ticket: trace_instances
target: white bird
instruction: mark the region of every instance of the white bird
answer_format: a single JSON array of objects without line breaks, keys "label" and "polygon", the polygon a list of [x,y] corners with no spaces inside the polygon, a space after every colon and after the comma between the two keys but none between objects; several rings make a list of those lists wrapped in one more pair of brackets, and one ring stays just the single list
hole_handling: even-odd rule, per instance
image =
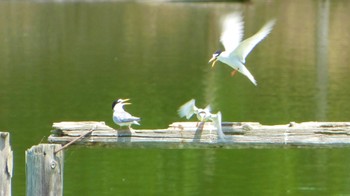
[{"label": "white bird", "polygon": [[196,114],[198,120],[202,122],[212,121],[215,125],[217,128],[217,132],[220,139],[224,139],[224,134],[222,130],[221,121],[221,114],[220,110],[217,114],[212,114],[211,111],[210,105],[209,105],[203,109],[195,107],[195,101],[196,100],[192,99],[191,100],[182,105],[178,110],[178,113],[180,117],[186,117],[186,119],[189,119],[194,115],[192,114]]},{"label": "white bird", "polygon": [[252,49],[270,33],[275,23],[275,20],[271,20],[267,23],[254,35],[248,38],[241,42],[243,35],[243,19],[241,13],[235,13],[227,15],[224,19],[222,25],[222,32],[220,40],[224,47],[226,51],[221,51],[219,50],[214,53],[208,63],[213,62],[212,65],[213,68],[217,60],[228,65],[234,69],[231,74],[232,76],[238,71],[247,77],[255,85],[257,85],[256,81],[253,76],[245,66],[245,59]]},{"label": "white bird", "polygon": [[129,130],[130,129],[132,124],[141,125],[138,123],[141,119],[139,117],[135,117],[130,114],[123,109],[123,108],[124,107],[122,106],[132,104],[125,101],[129,101],[129,99],[119,99],[114,101],[113,101],[112,105],[113,113],[113,121],[120,126],[128,126]]}]

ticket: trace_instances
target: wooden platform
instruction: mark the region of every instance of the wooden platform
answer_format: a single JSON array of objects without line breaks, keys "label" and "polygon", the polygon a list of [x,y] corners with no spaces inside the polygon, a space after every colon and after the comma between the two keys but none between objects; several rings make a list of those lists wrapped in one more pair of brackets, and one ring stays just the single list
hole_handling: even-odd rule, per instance
[{"label": "wooden platform", "polygon": [[108,126],[103,122],[61,122],[59,123],[54,123],[52,133],[47,140],[52,143],[60,143],[65,144],[90,131],[90,133],[75,142],[75,144],[90,144],[115,145],[128,147],[133,146],[155,146],[169,148],[192,147],[204,147],[253,146],[293,145],[302,146],[326,145],[339,146],[350,145],[350,122],[315,122],[291,123],[283,125],[262,125],[256,122],[226,122],[222,123],[222,127],[225,137],[223,140],[219,139],[214,126],[209,122],[204,124],[195,122],[177,122],[170,124],[168,128],[164,129],[132,130],[116,130]]}]

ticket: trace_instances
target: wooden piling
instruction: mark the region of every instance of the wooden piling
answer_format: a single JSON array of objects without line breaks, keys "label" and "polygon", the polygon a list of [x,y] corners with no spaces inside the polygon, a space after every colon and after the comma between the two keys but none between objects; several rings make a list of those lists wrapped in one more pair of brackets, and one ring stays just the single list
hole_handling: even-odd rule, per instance
[{"label": "wooden piling", "polygon": [[62,146],[58,144],[41,144],[32,147],[26,151],[26,196],[36,196],[40,195],[51,196],[63,196],[63,176],[64,156],[63,151],[56,153],[54,152]]},{"label": "wooden piling", "polygon": [[11,194],[11,180],[13,172],[13,152],[10,145],[10,134],[7,132],[0,132],[0,183],[0,196],[10,196]]}]

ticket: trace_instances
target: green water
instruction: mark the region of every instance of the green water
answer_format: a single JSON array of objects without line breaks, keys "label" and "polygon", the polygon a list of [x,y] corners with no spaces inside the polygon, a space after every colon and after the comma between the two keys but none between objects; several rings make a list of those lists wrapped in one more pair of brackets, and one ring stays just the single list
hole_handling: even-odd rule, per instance
[{"label": "green water", "polygon": [[[177,3],[117,1],[113,2],[87,3],[81,2],[0,1],[0,130],[10,132],[15,161],[14,165],[13,190],[14,195],[25,195],[24,151],[34,145],[47,141],[53,122],[95,120],[104,122],[113,127],[111,104],[115,98],[130,98],[133,104],[125,109],[142,119],[140,128],[164,128],[174,121],[183,121],[175,114],[178,107],[192,98],[196,99],[199,107],[211,103],[213,110],[222,112],[224,121],[255,121],[265,124],[285,124],[291,121],[349,121],[350,111],[349,61],[350,47],[350,23],[346,22],[350,16],[350,1],[300,0],[270,1],[254,0],[249,3]],[[65,152],[64,195],[274,195],[331,195],[350,194],[349,148],[200,149],[193,150],[93,148],[72,147]],[[207,63],[213,52],[220,48],[219,38],[220,34],[219,23],[220,17],[235,10],[242,11],[245,21],[245,37],[254,34],[268,19],[277,18],[277,23],[271,34],[254,49],[247,59],[247,66],[258,82],[257,88],[245,77],[239,74],[230,78],[230,68],[220,63],[213,68]]]}]

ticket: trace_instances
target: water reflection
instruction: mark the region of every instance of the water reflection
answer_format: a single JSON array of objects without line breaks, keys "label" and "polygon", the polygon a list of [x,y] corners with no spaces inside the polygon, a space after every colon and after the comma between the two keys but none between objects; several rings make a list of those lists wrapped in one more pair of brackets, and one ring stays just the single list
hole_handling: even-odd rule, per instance
[{"label": "water reflection", "polygon": [[329,30],[328,32],[329,26],[329,12],[330,2],[327,0],[318,2],[317,21],[316,26],[317,24],[316,31],[316,64],[317,76],[316,87],[318,90],[316,96],[317,107],[316,114],[316,118],[322,121],[327,120],[327,96],[328,92],[327,91],[329,87],[328,80],[328,48]]}]

